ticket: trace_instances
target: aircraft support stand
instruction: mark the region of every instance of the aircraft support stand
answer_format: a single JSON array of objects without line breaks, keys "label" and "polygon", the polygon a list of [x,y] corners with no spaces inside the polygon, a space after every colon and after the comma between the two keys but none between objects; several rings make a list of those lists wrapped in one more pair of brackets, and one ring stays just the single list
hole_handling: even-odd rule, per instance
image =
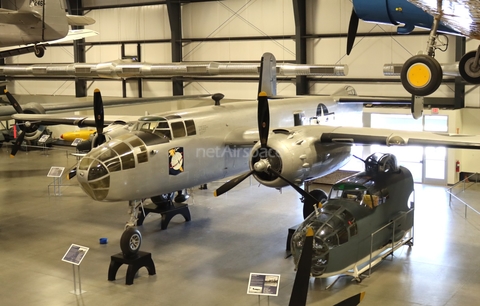
[{"label": "aircraft support stand", "polygon": [[127,264],[128,266],[125,283],[127,285],[132,285],[136,274],[141,267],[146,267],[149,275],[155,275],[156,271],[155,266],[150,253],[148,252],[138,251],[138,253],[135,257],[127,258],[121,253],[116,254],[111,256],[111,260],[108,273],[108,281],[114,281],[118,270],[122,264]]},{"label": "aircraft support stand", "polygon": [[144,206],[143,211],[144,209],[144,214],[140,214],[137,221],[137,225],[142,225],[145,218],[149,213],[156,213],[161,214],[161,229],[163,230],[167,229],[168,225],[170,221],[175,215],[180,214],[184,217],[186,222],[190,221],[191,217],[189,209],[187,204],[176,203],[170,202],[167,207],[163,208],[164,207],[158,207],[154,204],[149,204]]}]

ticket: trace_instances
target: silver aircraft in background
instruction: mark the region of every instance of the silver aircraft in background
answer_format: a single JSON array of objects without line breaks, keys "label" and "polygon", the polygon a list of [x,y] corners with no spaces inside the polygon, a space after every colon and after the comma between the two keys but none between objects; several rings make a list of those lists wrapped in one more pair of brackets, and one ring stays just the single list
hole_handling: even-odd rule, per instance
[{"label": "silver aircraft in background", "polygon": [[83,26],[95,23],[95,19],[85,16],[67,15],[65,9],[63,0],[14,0],[12,1],[2,1],[2,6],[0,9],[0,57],[5,57],[34,52],[37,57],[43,57],[45,50],[45,46],[49,44],[79,39],[92,36],[99,34],[92,30],[83,29],[79,30],[70,30],[70,26]]},{"label": "silver aircraft in background", "polygon": [[[309,96],[273,99],[270,104],[267,98],[276,96],[275,57],[267,52],[263,57],[257,101],[222,103],[219,98],[211,105],[140,117],[132,117],[133,124],[132,129],[108,140],[97,141],[98,145],[79,161],[75,175],[83,191],[96,201],[128,201],[130,217],[120,241],[122,251],[125,256],[134,256],[141,246],[141,234],[136,225],[144,201],[150,197],[155,204],[154,199],[165,194],[243,173],[216,190],[215,195],[223,194],[252,174],[264,186],[280,188],[290,185],[299,192],[306,193],[298,186],[306,181],[332,173],[347,163],[351,156],[351,148],[353,144],[410,145],[428,145],[480,149],[480,136],[465,136],[461,137],[424,132],[412,132],[381,129],[333,126],[331,121],[346,112],[361,112],[363,104],[346,102],[358,102],[359,97],[355,95]],[[17,114],[12,117],[25,123],[34,122],[53,124],[77,124],[79,120],[92,120],[85,117],[73,118],[38,115]],[[104,126],[100,92],[95,90],[95,120],[101,136]],[[304,125],[302,118],[315,118],[318,124]],[[313,204],[306,201],[304,211],[313,210]]]}]

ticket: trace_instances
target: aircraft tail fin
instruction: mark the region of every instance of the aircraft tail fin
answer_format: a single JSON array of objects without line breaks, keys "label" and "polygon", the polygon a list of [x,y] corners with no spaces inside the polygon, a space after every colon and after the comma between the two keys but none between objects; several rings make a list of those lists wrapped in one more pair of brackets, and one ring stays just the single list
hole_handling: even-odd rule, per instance
[{"label": "aircraft tail fin", "polygon": [[277,95],[276,61],[275,56],[269,52],[263,54],[261,61],[260,71],[260,75],[258,93],[262,92],[266,92],[268,97],[272,97]]}]

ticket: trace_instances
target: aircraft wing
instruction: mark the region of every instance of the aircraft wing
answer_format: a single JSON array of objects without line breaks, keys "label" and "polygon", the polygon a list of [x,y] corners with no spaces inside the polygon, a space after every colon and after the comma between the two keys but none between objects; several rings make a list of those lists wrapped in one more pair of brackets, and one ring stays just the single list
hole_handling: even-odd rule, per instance
[{"label": "aircraft wing", "polygon": [[431,15],[435,16],[440,13],[442,22],[453,29],[454,29],[468,37],[476,39],[480,39],[480,16],[478,12],[480,9],[480,3],[476,0],[445,0],[441,1],[421,0],[407,0],[418,7],[419,7]]},{"label": "aircraft wing", "polygon": [[444,146],[449,148],[466,149],[480,149],[480,135],[469,135],[427,132],[404,131],[384,129],[349,127],[310,126],[305,128],[318,129],[319,139],[321,143],[343,143],[348,144],[371,145],[402,146],[410,145],[427,146]]},{"label": "aircraft wing", "polygon": [[[42,125],[57,125],[61,124],[66,125],[74,125],[80,127],[96,127],[95,122],[94,116],[65,116],[45,114],[16,114],[12,115],[12,119],[28,121],[38,123]],[[104,116],[104,126],[114,123],[119,123],[126,124],[127,122],[136,121],[140,116]]]},{"label": "aircraft wing", "polygon": [[[197,100],[203,97],[207,97],[211,95],[190,95],[188,96],[176,96],[160,97],[138,98],[130,98],[106,99],[103,101],[104,107],[111,107],[127,105],[161,102],[167,102],[191,99]],[[53,103],[40,104],[36,103],[42,106],[46,113],[63,112],[73,110],[78,110],[93,109],[93,105],[92,101],[81,101],[77,102]],[[12,106],[8,105],[9,106],[0,106],[0,117],[10,116],[15,114],[15,119],[28,121],[37,120],[42,121],[41,117],[46,115],[42,114],[38,114],[38,117],[30,118],[33,114],[16,114],[16,112]],[[22,104],[24,108],[27,104]]]},{"label": "aircraft wing", "polygon": [[59,43],[76,40],[89,37],[98,35],[98,32],[92,30],[86,29],[78,29],[76,30],[69,30],[68,34],[63,38],[57,40],[45,42],[45,44],[54,44]]},{"label": "aircraft wing", "polygon": [[41,16],[38,12],[32,11],[20,11],[5,9],[0,9],[0,23],[10,24],[14,25],[17,24],[22,25],[35,24],[41,21]]}]

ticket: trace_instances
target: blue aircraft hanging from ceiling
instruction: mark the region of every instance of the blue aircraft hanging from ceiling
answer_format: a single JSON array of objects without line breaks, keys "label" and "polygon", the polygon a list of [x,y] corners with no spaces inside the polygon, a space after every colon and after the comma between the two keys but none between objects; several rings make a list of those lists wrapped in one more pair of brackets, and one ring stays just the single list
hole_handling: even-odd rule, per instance
[{"label": "blue aircraft hanging from ceiling", "polygon": [[[458,35],[476,39],[480,39],[480,15],[476,13],[480,7],[480,2],[475,0],[440,0],[436,1],[420,0],[353,0],[353,8],[348,32],[347,47],[347,55],[351,52],[356,35],[359,19],[369,22],[398,25],[397,32],[401,34],[407,34],[413,31],[416,27],[430,29],[426,52],[413,56],[404,63],[401,73],[402,84],[407,91],[413,95],[422,96],[430,95],[437,90],[441,83],[443,74],[442,67],[434,57],[437,49],[441,48],[437,40],[438,33]],[[480,70],[479,57],[480,53],[476,50],[466,53],[461,59],[458,66],[459,73],[465,81],[474,84],[480,84]]]}]

